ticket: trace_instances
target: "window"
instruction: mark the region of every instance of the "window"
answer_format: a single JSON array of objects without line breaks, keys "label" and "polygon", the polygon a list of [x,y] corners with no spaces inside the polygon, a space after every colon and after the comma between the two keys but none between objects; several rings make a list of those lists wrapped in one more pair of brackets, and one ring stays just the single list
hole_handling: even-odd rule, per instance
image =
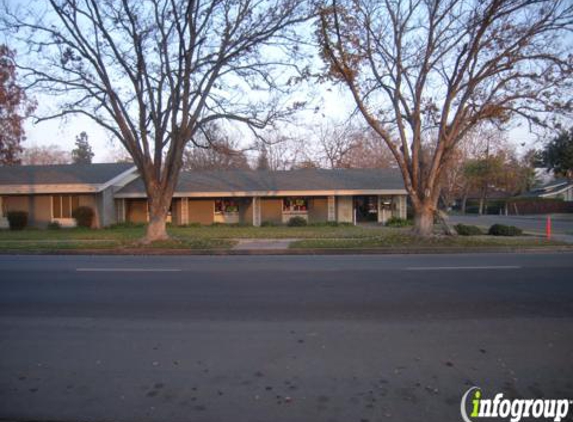
[{"label": "window", "polygon": [[72,218],[72,211],[79,206],[79,196],[75,195],[52,195],[52,218],[59,219]]},{"label": "window", "polygon": [[239,211],[239,207],[238,202],[234,199],[230,198],[232,199],[221,199],[215,200],[215,212],[218,213],[236,213]]},{"label": "window", "polygon": [[307,198],[299,197],[292,197],[288,198],[284,198],[283,203],[283,211],[288,212],[302,212],[308,210],[308,202]]}]

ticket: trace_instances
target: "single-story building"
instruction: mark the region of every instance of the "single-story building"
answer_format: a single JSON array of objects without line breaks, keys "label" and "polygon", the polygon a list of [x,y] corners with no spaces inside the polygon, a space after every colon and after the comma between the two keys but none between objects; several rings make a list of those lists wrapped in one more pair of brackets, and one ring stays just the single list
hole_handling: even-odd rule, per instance
[{"label": "single-story building", "polygon": [[0,227],[8,227],[6,216],[9,211],[24,211],[28,213],[28,226],[44,227],[51,222],[58,222],[62,227],[75,226],[75,221],[72,217],[72,210],[79,206],[89,206],[95,211],[94,227],[103,227],[116,223],[115,201],[114,194],[127,183],[138,177],[135,167],[130,163],[112,163],[108,164],[27,166],[0,166]]},{"label": "single-story building", "polygon": [[[168,222],[179,225],[198,223],[207,225],[215,223],[238,223],[258,226],[266,222],[277,224],[287,223],[291,217],[299,216],[310,222],[340,222],[357,223],[369,221],[383,223],[392,216],[406,218],[406,193],[400,172],[396,169],[303,169],[288,171],[231,170],[182,172],[175,190]],[[148,203],[143,183],[135,167],[128,163],[108,164],[0,167],[0,225],[7,226],[6,213],[13,210],[28,211],[30,225],[44,227],[55,220],[64,227],[76,224],[70,214],[75,207],[85,205],[93,208],[96,216],[93,227],[102,227],[121,222],[145,223],[149,217]]]}]

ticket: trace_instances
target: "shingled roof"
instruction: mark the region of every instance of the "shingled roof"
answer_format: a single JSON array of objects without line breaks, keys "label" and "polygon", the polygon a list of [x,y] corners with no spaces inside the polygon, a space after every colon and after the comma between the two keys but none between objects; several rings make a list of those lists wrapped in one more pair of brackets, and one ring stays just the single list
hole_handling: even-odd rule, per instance
[{"label": "shingled roof", "polygon": [[135,166],[131,163],[98,163],[95,164],[42,165],[6,166],[0,166],[0,185],[37,185],[84,184],[95,185],[104,184]]},{"label": "shingled roof", "polygon": [[[182,172],[175,191],[175,195],[180,194],[236,192],[255,192],[300,191],[345,191],[404,190],[404,185],[399,169],[303,169],[287,171],[236,170],[216,171],[204,171]],[[138,178],[117,192],[116,197],[144,195],[145,191],[142,180]]]}]

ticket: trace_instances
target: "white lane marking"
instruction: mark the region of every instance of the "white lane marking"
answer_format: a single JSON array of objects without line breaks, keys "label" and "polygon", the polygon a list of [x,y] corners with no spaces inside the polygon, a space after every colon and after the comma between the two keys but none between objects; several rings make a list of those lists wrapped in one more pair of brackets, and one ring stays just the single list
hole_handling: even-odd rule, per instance
[{"label": "white lane marking", "polygon": [[499,270],[518,269],[523,268],[520,266],[443,266],[439,267],[408,267],[404,270],[413,271],[421,271],[442,270]]},{"label": "white lane marking", "polygon": [[180,272],[182,269],[168,269],[136,268],[76,268],[76,272]]}]

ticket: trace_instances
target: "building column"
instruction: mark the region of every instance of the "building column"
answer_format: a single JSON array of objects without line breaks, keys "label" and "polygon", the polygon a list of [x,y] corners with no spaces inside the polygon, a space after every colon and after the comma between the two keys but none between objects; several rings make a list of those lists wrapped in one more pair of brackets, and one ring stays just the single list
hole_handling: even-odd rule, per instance
[{"label": "building column", "polygon": [[180,217],[179,217],[181,226],[182,225],[188,225],[189,223],[188,201],[188,198],[184,197],[186,198],[181,198],[180,203]]},{"label": "building column", "polygon": [[398,197],[391,197],[390,203],[388,203],[388,196],[378,195],[378,222],[385,225],[389,218],[390,218],[394,215],[394,211],[392,210],[394,203],[399,209],[400,205],[399,201],[397,201]]},{"label": "building column", "polygon": [[328,222],[332,222],[336,221],[336,219],[335,196],[329,196],[328,199],[328,213],[327,220]]},{"label": "building column", "polygon": [[399,197],[400,211],[400,218],[402,219],[406,219],[407,217],[407,197],[403,195]]},{"label": "building column", "polygon": [[260,227],[261,223],[261,198],[257,197],[253,197],[252,199],[253,219],[253,226],[258,227]]},{"label": "building column", "polygon": [[121,199],[117,200],[117,222],[120,223],[125,223],[126,221],[126,200],[124,199]]}]

